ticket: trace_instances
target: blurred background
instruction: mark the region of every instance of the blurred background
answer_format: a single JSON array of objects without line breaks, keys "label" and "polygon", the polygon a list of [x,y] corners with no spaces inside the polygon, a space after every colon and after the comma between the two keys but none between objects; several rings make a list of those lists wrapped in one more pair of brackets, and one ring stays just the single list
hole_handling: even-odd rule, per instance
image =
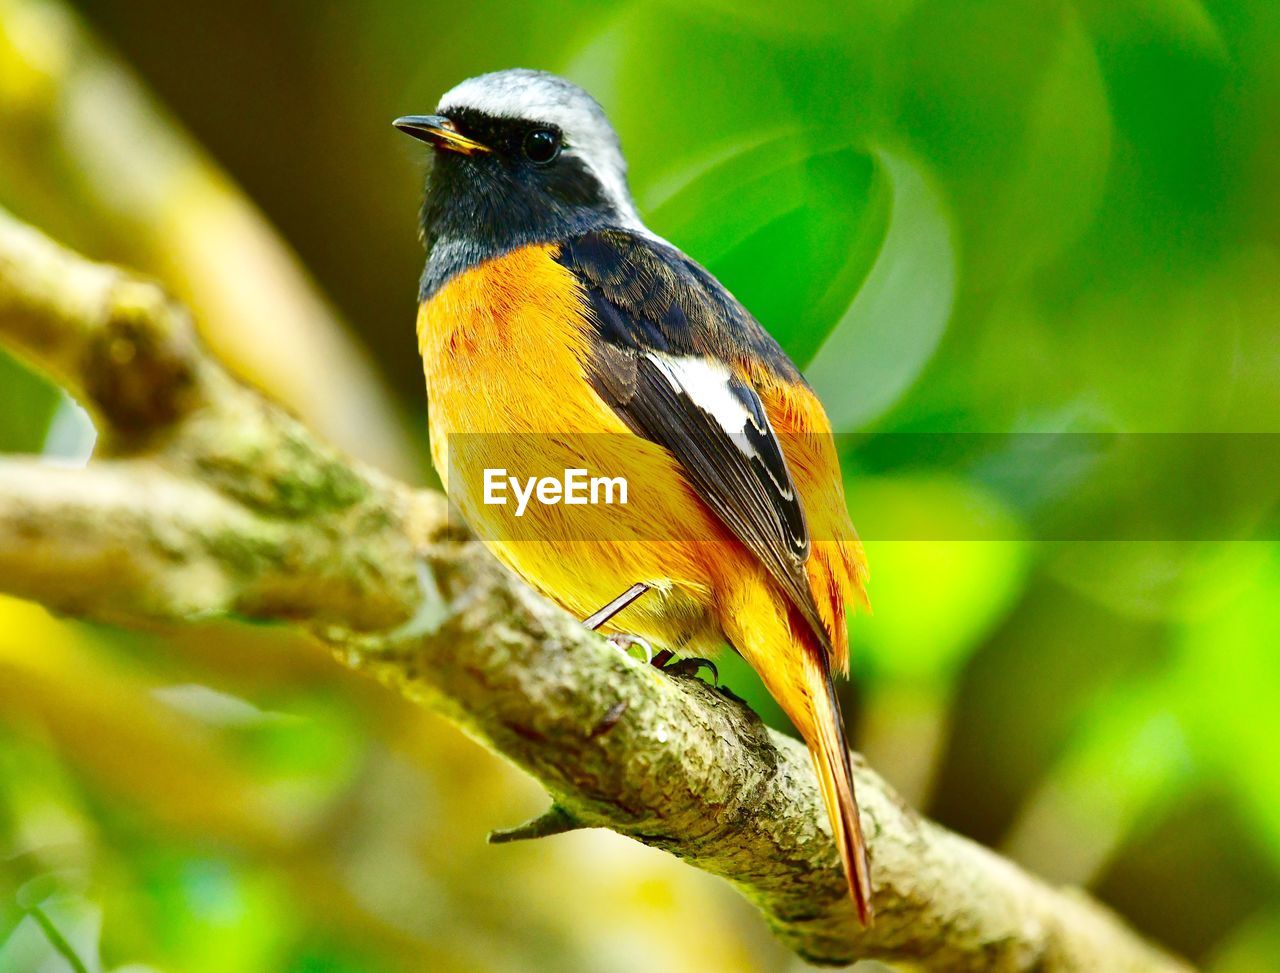
[{"label": "blurred background", "polygon": [[[1275,970],[1280,950],[1280,539],[1274,435],[1280,425],[1280,7],[1271,0],[861,0],[509,3],[91,0],[0,0],[0,204],[81,251],[155,274],[194,308],[207,339],[230,364],[352,452],[415,482],[432,483],[413,326],[421,250],[415,224],[426,151],[389,127],[470,74],[518,65],[562,72],[595,93],[620,129],[639,206],[654,228],[711,267],[805,367],[839,430],[852,511],[868,542],[875,616],[853,620],[856,677],[844,707],[855,743],[920,809],[1055,881],[1083,884],[1149,935],[1217,973]],[[799,968],[727,885],[614,835],[591,832],[490,849],[484,835],[542,810],[540,789],[442,722],[341,668],[297,634],[228,621],[135,633],[58,620],[32,605],[0,598],[0,971],[785,971]],[[83,462],[93,443],[84,417],[59,391],[0,355],[0,449]],[[742,665],[725,660],[724,681],[779,727],[786,723]]]}]

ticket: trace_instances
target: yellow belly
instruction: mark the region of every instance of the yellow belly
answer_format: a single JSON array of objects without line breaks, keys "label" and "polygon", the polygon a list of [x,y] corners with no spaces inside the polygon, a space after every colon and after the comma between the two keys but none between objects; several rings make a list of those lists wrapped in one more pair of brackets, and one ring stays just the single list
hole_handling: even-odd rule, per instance
[{"label": "yellow belly", "polygon": [[[432,457],[454,505],[489,548],[530,584],[580,618],[590,614],[638,581],[656,588],[616,618],[612,628],[701,652],[709,651],[722,641],[711,598],[712,572],[728,540],[724,530],[687,483],[677,462],[665,449],[632,434],[590,387],[582,367],[587,352],[585,306],[575,278],[554,261],[549,247],[525,248],[457,276],[421,307],[418,328],[427,383]],[[493,481],[562,478],[565,470],[584,470],[586,477],[623,478],[627,484],[627,502],[574,505],[529,501],[520,514],[512,489],[486,492],[486,469]]]}]

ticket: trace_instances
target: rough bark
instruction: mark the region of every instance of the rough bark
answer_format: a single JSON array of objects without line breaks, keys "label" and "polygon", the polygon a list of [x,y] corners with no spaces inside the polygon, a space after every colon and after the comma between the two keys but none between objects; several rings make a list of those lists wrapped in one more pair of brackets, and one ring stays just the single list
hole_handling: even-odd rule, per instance
[{"label": "rough bark", "polygon": [[735,697],[693,678],[670,677],[621,654],[522,585],[450,522],[443,497],[402,485],[337,454],[277,406],[231,378],[199,347],[184,312],[154,286],[82,259],[0,214],[0,342],[59,381],[95,415],[102,435],[100,454],[85,470],[56,469],[28,458],[0,461],[0,588],[74,615],[125,625],[231,614],[306,625],[344,662],[445,715],[542,782],[555,803],[546,817],[495,837],[497,841],[545,835],[578,827],[605,827],[666,851],[736,884],[790,948],[814,963],[841,964],[863,957],[915,961],[925,969],[955,971],[1176,971],[1190,968],[1148,944],[1083,893],[1049,887],[993,853],[915,814],[860,760],[855,768],[873,866],[877,923],[867,930],[856,924],[807,755],[799,743],[768,729]]}]

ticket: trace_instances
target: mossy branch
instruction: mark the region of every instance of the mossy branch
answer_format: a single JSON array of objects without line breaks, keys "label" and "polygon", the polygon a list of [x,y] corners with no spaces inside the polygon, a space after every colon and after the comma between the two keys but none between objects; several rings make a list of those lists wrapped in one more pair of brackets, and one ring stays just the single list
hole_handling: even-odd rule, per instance
[{"label": "mossy branch", "polygon": [[670,852],[739,886],[788,946],[814,963],[841,964],[863,957],[915,961],[925,969],[953,971],[1185,971],[1190,968],[1150,946],[1083,893],[1051,888],[999,856],[916,815],[869,767],[854,761],[876,884],[874,928],[856,925],[806,752],[800,744],[768,729],[737,700],[693,678],[672,678],[621,654],[518,582],[475,543],[450,526],[442,496],[410,489],[335,453],[284,411],[228,375],[197,343],[186,314],[153,285],[84,260],[0,213],[0,342],[62,383],[98,420],[103,449],[86,470],[55,469],[31,459],[0,462],[0,588],[78,616],[126,625],[231,614],[304,625],[321,637],[341,660],[446,715],[545,784],[557,808],[554,817],[515,831],[520,838],[576,827],[605,827]]}]

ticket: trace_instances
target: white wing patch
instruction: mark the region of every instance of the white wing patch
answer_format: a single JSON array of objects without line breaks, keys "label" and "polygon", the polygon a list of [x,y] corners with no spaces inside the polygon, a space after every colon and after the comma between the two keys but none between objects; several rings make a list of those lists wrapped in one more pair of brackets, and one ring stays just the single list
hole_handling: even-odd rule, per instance
[{"label": "white wing patch", "polygon": [[715,418],[718,424],[730,434],[740,436],[754,419],[747,407],[731,389],[732,373],[723,364],[702,358],[672,356],[651,352],[645,355],[660,371],[675,391],[685,394],[705,412]]},{"label": "white wing patch", "polygon": [[[752,439],[752,435],[773,444],[774,434],[766,418],[762,422],[735,388],[735,384],[747,395],[755,396],[752,392],[736,382],[732,372],[724,364],[707,358],[673,356],[649,351],[645,357],[652,362],[674,390],[685,395],[724,430],[737,449],[746,456],[762,461],[756,468],[767,476],[780,496],[789,501],[794,499],[794,490],[786,477],[780,478],[770,463],[765,462],[760,450]],[[756,399],[755,404],[763,417],[763,408]]]}]

